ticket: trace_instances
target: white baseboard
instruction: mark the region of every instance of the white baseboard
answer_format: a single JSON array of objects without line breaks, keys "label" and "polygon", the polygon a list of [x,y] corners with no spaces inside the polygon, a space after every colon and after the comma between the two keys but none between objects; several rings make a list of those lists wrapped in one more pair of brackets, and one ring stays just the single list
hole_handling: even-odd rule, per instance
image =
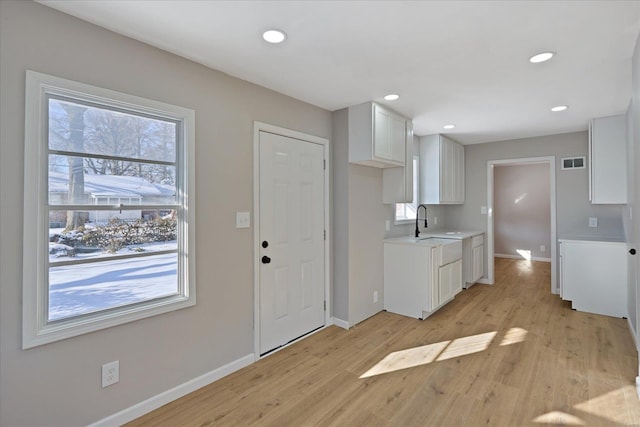
[{"label": "white baseboard", "polygon": [[251,364],[255,361],[254,353],[252,353],[221,367],[186,382],[112,415],[89,425],[89,427],[107,427],[120,426],[144,415],[164,405],[188,394]]},{"label": "white baseboard", "polygon": [[[519,259],[524,259],[522,256],[518,255],[506,254],[502,254],[494,253],[494,257],[502,258]],[[532,257],[531,259],[532,261],[551,262],[551,258]]]},{"label": "white baseboard", "polygon": [[343,320],[335,317],[332,318],[332,323],[337,326],[347,330],[349,329],[349,322]]}]

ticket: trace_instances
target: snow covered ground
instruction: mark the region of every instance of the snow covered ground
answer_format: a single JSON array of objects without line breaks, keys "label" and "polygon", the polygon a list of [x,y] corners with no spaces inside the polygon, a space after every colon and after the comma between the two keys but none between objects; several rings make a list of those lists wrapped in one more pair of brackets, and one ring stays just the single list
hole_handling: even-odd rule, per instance
[{"label": "snow covered ground", "polygon": [[[177,253],[171,253],[142,257],[104,261],[105,254],[93,254],[93,256],[102,258],[102,262],[50,267],[49,274],[49,321],[80,315],[148,300],[177,294]],[[155,250],[168,249],[162,245],[155,245]],[[175,241],[171,246],[175,249]],[[59,256],[55,261],[60,261]]]}]

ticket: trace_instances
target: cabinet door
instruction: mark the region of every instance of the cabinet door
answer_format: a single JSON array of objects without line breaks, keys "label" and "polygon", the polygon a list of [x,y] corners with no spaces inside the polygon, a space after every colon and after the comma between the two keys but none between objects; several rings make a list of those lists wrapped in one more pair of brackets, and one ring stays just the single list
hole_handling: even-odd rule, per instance
[{"label": "cabinet door", "polygon": [[622,204],[627,203],[627,162],[626,123],[624,115],[593,119],[589,127],[589,154],[590,199],[593,204]]},{"label": "cabinet door", "polygon": [[473,272],[472,277],[474,283],[483,277],[483,266],[484,250],[484,246],[483,245],[472,248],[473,256]]},{"label": "cabinet door", "polygon": [[450,264],[448,264],[439,268],[438,286],[439,290],[439,295],[438,306],[442,305],[446,301],[453,297],[451,286],[451,271]]},{"label": "cabinet door", "polygon": [[456,295],[462,291],[462,285],[463,281],[462,276],[462,260],[457,261],[450,264],[450,284],[452,291],[452,296]]},{"label": "cabinet door", "polygon": [[465,196],[464,189],[464,147],[459,144],[453,143],[455,155],[455,168],[454,166],[455,174],[455,183],[454,196],[453,198],[455,202],[460,203],[464,203]]},{"label": "cabinet door", "polygon": [[405,120],[398,116],[391,114],[389,117],[390,128],[389,129],[390,135],[391,155],[391,159],[398,162],[405,163],[406,141],[406,129]]},{"label": "cabinet door", "polygon": [[413,154],[413,127],[411,121],[406,121],[405,130],[406,134],[404,167],[383,168],[383,204],[404,203],[410,203],[414,202],[414,170],[419,171],[417,161],[414,161]]},{"label": "cabinet door", "polygon": [[374,124],[373,147],[373,152],[375,157],[388,160],[392,160],[391,131],[391,118],[389,112],[388,112],[376,105],[374,105]]},{"label": "cabinet door", "polygon": [[454,184],[455,172],[453,169],[455,162],[455,154],[451,142],[444,137],[441,137],[440,146],[440,196],[441,202],[453,202],[455,182]]}]

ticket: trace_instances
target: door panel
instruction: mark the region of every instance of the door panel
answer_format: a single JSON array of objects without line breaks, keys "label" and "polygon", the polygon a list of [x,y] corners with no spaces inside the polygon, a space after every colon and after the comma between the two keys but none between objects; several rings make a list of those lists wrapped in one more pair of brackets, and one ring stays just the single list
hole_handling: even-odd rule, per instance
[{"label": "door panel", "polygon": [[[260,170],[259,182],[260,242],[269,242],[266,248],[260,246],[258,254],[262,261],[259,273],[259,307],[260,353],[264,354],[324,325],[324,273],[325,269],[324,248],[324,149],[321,145],[260,131],[259,142]],[[266,264],[263,257],[270,260]]]}]

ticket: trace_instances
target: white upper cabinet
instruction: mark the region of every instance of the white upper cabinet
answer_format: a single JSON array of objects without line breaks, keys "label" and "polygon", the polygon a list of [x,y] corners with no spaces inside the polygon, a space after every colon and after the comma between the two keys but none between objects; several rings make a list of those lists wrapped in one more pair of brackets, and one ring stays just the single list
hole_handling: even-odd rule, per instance
[{"label": "white upper cabinet", "polygon": [[406,128],[405,166],[401,167],[387,168],[383,169],[383,203],[387,204],[400,203],[412,203],[414,191],[414,177],[413,158],[414,154],[413,131],[413,126],[411,121],[406,121]]},{"label": "white upper cabinet", "polygon": [[591,204],[627,204],[627,156],[626,123],[624,114],[608,117],[592,119],[589,124],[589,192]]},{"label": "white upper cabinet", "polygon": [[463,204],[465,199],[464,180],[464,146],[440,134],[423,136],[420,139],[420,178],[421,198],[420,203],[429,204]]},{"label": "white upper cabinet", "polygon": [[406,119],[392,111],[372,102],[368,102],[354,106],[348,108],[349,118],[349,162],[381,168],[405,166],[406,148]]}]

